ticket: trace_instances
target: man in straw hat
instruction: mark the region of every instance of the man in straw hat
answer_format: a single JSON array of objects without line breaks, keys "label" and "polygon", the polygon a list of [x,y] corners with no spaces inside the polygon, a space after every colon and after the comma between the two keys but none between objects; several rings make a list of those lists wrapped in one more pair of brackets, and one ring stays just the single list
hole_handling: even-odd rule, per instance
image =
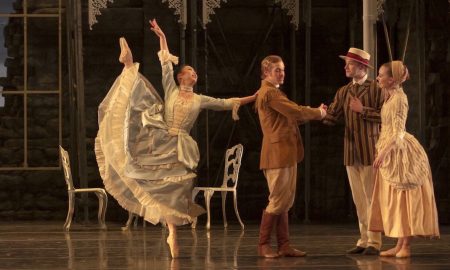
[{"label": "man in straw hat", "polygon": [[345,75],[352,81],[338,89],[333,101],[328,107],[326,116],[322,122],[328,125],[335,125],[337,121],[343,118],[345,122],[344,147],[344,164],[346,168],[353,199],[356,207],[359,222],[360,238],[357,242],[355,247],[347,251],[348,254],[378,255],[381,245],[381,233],[368,231],[368,221],[372,194],[374,183],[374,173],[372,165],[374,160],[375,150],[375,145],[378,139],[381,120],[380,111],[384,100],[384,96],[375,81],[368,80],[367,69],[373,67],[369,64],[370,54],[361,49],[350,48],[346,55],[338,56],[345,61]]}]

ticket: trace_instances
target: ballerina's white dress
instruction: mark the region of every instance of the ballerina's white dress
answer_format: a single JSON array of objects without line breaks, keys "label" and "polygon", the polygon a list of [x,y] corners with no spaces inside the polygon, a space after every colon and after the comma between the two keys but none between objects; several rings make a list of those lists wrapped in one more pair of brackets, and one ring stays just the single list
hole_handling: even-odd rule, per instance
[{"label": "ballerina's white dress", "polygon": [[158,53],[162,68],[162,82],[165,96],[164,101],[148,80],[138,72],[139,63],[123,70],[100,105],[98,112],[99,130],[95,142],[95,151],[100,173],[106,189],[118,202],[123,208],[141,216],[153,224],[170,222],[179,225],[190,223],[196,217],[204,212],[203,208],[192,202],[191,195],[196,168],[200,157],[197,142],[188,134],[202,109],[223,110],[233,110],[233,118],[237,119],[238,99],[218,99],[194,93],[192,98],[187,99],[179,95],[179,89],[174,80],[172,63],[177,63],[178,58],[163,50]]}]

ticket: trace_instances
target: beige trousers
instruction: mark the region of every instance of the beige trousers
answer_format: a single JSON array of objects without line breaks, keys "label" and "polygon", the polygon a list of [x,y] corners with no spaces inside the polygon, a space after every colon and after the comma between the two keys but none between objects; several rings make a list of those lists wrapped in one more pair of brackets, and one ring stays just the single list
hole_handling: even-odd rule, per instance
[{"label": "beige trousers", "polygon": [[296,190],[297,172],[297,165],[285,168],[273,169],[267,169],[263,171],[267,181],[270,194],[269,197],[269,202],[266,208],[266,212],[277,215],[290,211],[289,210],[292,206],[294,202]]},{"label": "beige trousers", "polygon": [[381,247],[381,233],[368,231],[368,225],[370,214],[370,208],[371,202],[375,179],[374,170],[372,166],[354,165],[356,166],[346,166],[349,182],[351,188],[353,200],[356,207],[359,222],[359,226],[361,238],[357,242],[357,246],[364,247],[372,246],[379,250]]}]

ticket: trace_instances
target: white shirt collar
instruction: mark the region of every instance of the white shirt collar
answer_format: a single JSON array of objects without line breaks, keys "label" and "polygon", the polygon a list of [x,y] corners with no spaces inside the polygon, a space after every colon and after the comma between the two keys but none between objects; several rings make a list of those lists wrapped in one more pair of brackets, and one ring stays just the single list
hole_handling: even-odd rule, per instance
[{"label": "white shirt collar", "polygon": [[357,83],[358,85],[362,85],[367,79],[368,78],[368,74],[367,73],[364,77],[357,81],[356,81],[354,77],[353,79],[353,84]]}]

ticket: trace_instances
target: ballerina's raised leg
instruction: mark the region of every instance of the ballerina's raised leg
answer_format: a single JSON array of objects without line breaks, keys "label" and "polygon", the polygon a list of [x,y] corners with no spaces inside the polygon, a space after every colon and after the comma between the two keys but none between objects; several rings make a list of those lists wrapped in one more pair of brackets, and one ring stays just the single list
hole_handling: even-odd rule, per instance
[{"label": "ballerina's raised leg", "polygon": [[127,68],[133,65],[133,57],[130,49],[125,39],[126,38],[121,37],[119,40],[121,51],[119,58],[119,62],[123,63]]}]

